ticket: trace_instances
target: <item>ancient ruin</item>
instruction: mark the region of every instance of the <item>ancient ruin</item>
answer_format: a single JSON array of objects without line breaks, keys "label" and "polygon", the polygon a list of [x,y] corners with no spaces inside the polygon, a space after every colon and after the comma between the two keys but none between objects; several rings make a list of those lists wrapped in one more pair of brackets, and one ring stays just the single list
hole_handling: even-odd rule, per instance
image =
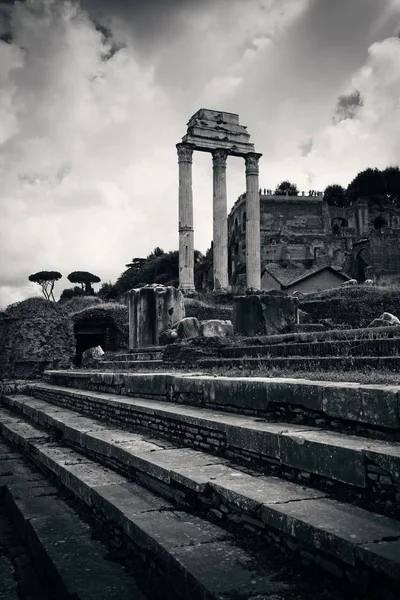
[{"label": "ancient ruin", "polygon": [[[397,274],[400,270],[400,247],[398,243],[400,227],[400,210],[394,203],[382,201],[378,203],[372,198],[360,198],[348,207],[329,206],[322,193],[293,196],[274,195],[271,190],[259,189],[260,215],[261,290],[280,289],[291,291],[299,290],[308,292],[337,287],[349,276],[361,282],[370,277],[381,274]],[[228,217],[228,252],[229,284],[238,292],[242,289],[246,267],[247,237],[246,232],[247,200],[245,192],[236,201]]]},{"label": "ancient ruin", "polygon": [[129,308],[129,350],[137,348],[152,346],[158,346],[160,342],[160,336],[162,332],[168,329],[185,317],[185,310],[182,293],[174,287],[168,286],[153,285],[131,290],[127,295],[127,300]]},{"label": "ancient ruin", "polygon": [[229,285],[228,274],[227,200],[226,175],[226,160],[229,155],[243,157],[246,165],[246,194],[247,202],[246,235],[247,240],[246,257],[247,288],[259,290],[261,285],[259,184],[258,160],[263,155],[256,153],[245,126],[239,125],[239,118],[237,114],[205,109],[200,109],[188,122],[186,134],[177,145],[179,169],[179,287],[184,292],[194,292],[194,240],[192,178],[192,159],[194,150],[211,153],[213,161],[213,234],[214,270],[213,275],[215,291],[226,291]]}]

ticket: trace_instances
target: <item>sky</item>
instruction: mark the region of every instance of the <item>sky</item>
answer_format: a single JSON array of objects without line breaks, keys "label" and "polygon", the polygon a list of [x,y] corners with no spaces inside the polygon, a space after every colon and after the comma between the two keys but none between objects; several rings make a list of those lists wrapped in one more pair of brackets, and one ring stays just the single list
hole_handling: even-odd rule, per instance
[{"label": "sky", "polygon": [[[300,190],[321,189],[334,182],[346,186],[359,170],[369,167],[383,168],[400,162],[400,0],[80,0],[29,0],[18,2],[0,0],[0,308],[41,292],[38,286],[28,281],[29,274],[42,270],[58,270],[64,276],[56,285],[56,295],[70,285],[66,277],[71,271],[87,270],[99,276],[103,282],[114,282],[133,257],[145,257],[157,246],[169,251],[178,248],[178,166],[175,146],[185,134],[187,121],[200,107],[237,113],[260,154],[260,187],[273,189],[283,178],[296,182]],[[193,172],[195,247],[204,252],[210,245],[212,234],[212,163],[210,154],[194,153]],[[227,171],[228,211],[245,188],[244,159],[229,157]]]}]

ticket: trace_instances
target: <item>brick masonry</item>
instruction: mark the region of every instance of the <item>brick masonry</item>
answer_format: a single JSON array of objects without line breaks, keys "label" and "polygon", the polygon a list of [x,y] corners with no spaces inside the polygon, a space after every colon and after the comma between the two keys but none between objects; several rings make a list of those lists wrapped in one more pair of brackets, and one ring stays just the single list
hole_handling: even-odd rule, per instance
[{"label": "brick masonry", "polygon": [[[324,469],[307,469],[307,457],[312,456],[312,450],[306,448],[305,453],[300,453],[297,467],[295,458],[282,462],[280,458],[281,451],[275,453],[273,440],[269,451],[269,444],[263,443],[264,437],[260,435],[260,443],[255,442],[249,433],[249,446],[241,438],[235,446],[235,436],[231,434],[228,442],[229,429],[224,431],[216,426],[208,426],[175,418],[164,413],[162,417],[151,410],[144,411],[123,403],[102,401],[88,395],[61,393],[48,389],[32,388],[33,395],[37,398],[117,425],[149,434],[153,433],[182,446],[206,451],[218,456],[226,457],[268,475],[274,475],[298,483],[324,490],[342,500],[353,502],[363,507],[392,516],[400,516],[400,481],[381,465],[377,465],[372,454],[371,459],[365,460],[365,472],[358,473],[358,467],[354,465],[355,486],[341,480],[324,474]],[[332,459],[345,462],[352,459],[346,450],[338,451]],[[294,451],[287,438],[284,452],[290,453]],[[321,455],[321,464],[326,459]],[[350,461],[349,467],[353,468]]]}]

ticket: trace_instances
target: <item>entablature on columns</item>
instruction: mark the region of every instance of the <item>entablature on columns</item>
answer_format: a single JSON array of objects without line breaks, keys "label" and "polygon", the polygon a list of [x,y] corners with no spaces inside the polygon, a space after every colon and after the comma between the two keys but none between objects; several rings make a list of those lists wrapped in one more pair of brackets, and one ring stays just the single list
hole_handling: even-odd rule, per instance
[{"label": "entablature on columns", "polygon": [[239,124],[239,117],[237,114],[205,109],[201,109],[192,116],[187,125],[187,133],[182,139],[182,144],[189,144],[195,150],[207,152],[212,152],[215,150],[225,150],[229,155],[245,157],[247,154],[255,152],[254,144],[250,142],[250,136],[245,126]]}]

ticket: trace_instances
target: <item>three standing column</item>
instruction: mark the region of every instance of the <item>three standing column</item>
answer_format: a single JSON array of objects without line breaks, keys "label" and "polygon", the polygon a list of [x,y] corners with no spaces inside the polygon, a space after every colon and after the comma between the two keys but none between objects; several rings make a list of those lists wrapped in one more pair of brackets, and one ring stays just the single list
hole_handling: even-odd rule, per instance
[{"label": "three standing column", "polygon": [[261,269],[260,246],[260,208],[259,185],[259,158],[263,155],[256,153],[250,153],[245,155],[246,173],[246,261],[247,289],[251,288],[257,290],[261,290]]},{"label": "three standing column", "polygon": [[[194,280],[194,239],[193,216],[192,174],[193,145],[180,142],[177,146],[179,169],[179,288],[184,292],[190,292],[195,291]],[[213,235],[214,291],[227,291],[229,285],[228,276],[227,202],[226,173],[226,161],[229,151],[222,149],[216,149],[212,152],[213,158]],[[246,257],[247,289],[261,290],[260,230],[259,168],[258,164],[261,154],[252,152],[245,155],[246,173]]]},{"label": "three standing column", "polygon": [[195,291],[194,280],[194,240],[193,217],[192,173],[192,165],[193,147],[187,144],[179,143],[177,146],[179,170],[179,288],[184,292],[190,292]]},{"label": "three standing column", "polygon": [[226,163],[228,152],[222,149],[217,149],[212,152],[213,162],[213,269],[214,291],[227,291],[228,287],[228,252],[227,247],[228,243],[227,228],[227,197],[226,174]]}]

